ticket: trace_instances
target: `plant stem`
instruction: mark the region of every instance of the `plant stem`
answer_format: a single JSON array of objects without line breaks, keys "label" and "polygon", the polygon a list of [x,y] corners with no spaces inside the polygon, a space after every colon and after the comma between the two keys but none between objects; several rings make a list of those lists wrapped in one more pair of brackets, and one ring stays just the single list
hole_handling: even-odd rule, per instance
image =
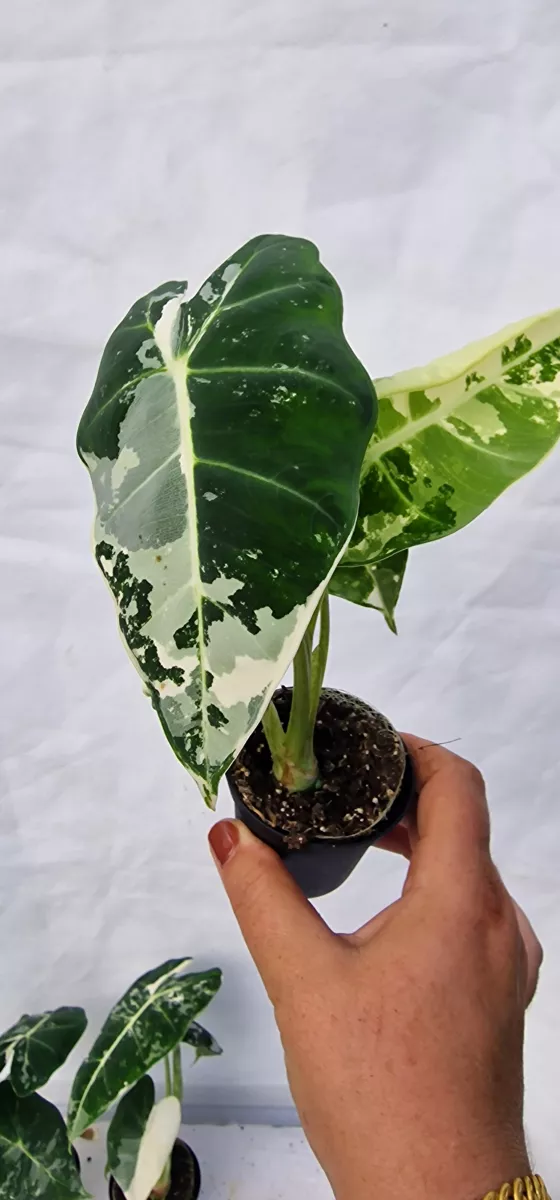
[{"label": "plant stem", "polygon": [[183,1094],[183,1081],[182,1072],[181,1049],[180,1043],[172,1052],[173,1078],[173,1089],[172,1093],[182,1104]]},{"label": "plant stem", "polygon": [[[273,773],[280,783],[290,792],[303,791],[313,786],[318,779],[318,768],[314,750],[314,733],[317,714],[324,678],[328,653],[330,625],[328,592],[326,591],[311,618],[293,662],[293,678],[292,701],[288,726],[285,733],[273,700],[269,704],[262,720],[264,734],[271,752]],[[320,617],[319,641],[314,650],[313,642],[316,625]]]},{"label": "plant stem", "polygon": [[273,772],[277,778],[281,778],[285,756],[285,734],[274,702],[271,700],[262,718],[263,729],[272,757]]},{"label": "plant stem", "polygon": [[174,1094],[172,1086],[171,1064],[169,1055],[166,1055],[164,1059],[165,1083],[165,1092],[166,1096],[170,1096]]},{"label": "plant stem", "polygon": [[292,701],[288,726],[285,740],[286,758],[283,781],[290,791],[304,790],[313,785],[317,778],[318,770],[313,747],[313,739],[314,725],[311,719],[312,640],[313,630],[309,626],[294,659]]},{"label": "plant stem", "polygon": [[312,654],[312,669],[310,707],[310,720],[314,731],[324,679],[329,648],[330,628],[329,590],[324,593],[320,606],[320,627],[319,642]]}]

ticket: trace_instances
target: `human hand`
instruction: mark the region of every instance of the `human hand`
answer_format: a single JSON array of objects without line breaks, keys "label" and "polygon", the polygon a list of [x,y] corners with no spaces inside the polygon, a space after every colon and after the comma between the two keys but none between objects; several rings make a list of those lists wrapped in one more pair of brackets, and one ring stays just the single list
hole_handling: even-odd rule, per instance
[{"label": "human hand", "polygon": [[542,952],[528,920],[511,899],[490,857],[489,819],[482,776],[470,763],[443,749],[406,736],[419,788],[417,814],[384,838],[385,847],[405,854],[410,862],[402,897],[352,935],[334,935],[299,890],[276,854],[253,837],[241,822],[222,821],[212,829],[209,840],[237,919],[273,1005],[284,1048],[290,1086],[306,1135],[339,1200],[382,1200],[439,1195],[458,1200],[476,1200],[505,1181],[529,1172],[523,1125],[523,1037],[525,1008],[534,993]]}]

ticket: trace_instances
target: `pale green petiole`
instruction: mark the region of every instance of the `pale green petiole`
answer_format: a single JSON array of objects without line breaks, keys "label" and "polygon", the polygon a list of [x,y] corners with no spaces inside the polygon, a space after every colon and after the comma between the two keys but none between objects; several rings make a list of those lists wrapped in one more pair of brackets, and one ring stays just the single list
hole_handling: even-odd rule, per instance
[{"label": "pale green petiole", "polygon": [[[314,731],[327,661],[330,628],[328,592],[325,592],[319,605],[313,615],[294,659],[292,703],[287,731],[283,729],[276,707],[271,700],[263,719],[263,729],[271,752],[274,775],[288,791],[303,791],[313,786],[318,779],[318,768],[314,751]],[[313,646],[315,630],[318,618],[320,622],[319,639],[317,645]]]}]

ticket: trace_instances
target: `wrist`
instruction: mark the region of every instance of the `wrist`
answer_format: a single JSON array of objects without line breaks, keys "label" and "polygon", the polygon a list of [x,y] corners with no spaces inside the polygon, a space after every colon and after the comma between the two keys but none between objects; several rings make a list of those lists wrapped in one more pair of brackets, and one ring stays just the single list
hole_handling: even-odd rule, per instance
[{"label": "wrist", "polygon": [[443,1197],[447,1200],[483,1200],[490,1191],[499,1191],[504,1183],[531,1174],[531,1167],[523,1136],[514,1144],[490,1147],[480,1144],[473,1146],[467,1155],[463,1146],[448,1143],[445,1147],[434,1148],[430,1155],[426,1146],[419,1155],[411,1151],[410,1159],[405,1162],[399,1154],[399,1171],[387,1169],[387,1163],[376,1162],[374,1168],[368,1169],[371,1164],[362,1164],[362,1170],[357,1164],[343,1181],[341,1187],[333,1189],[337,1200],[409,1200],[412,1194],[416,1200],[433,1200],[434,1196]]}]

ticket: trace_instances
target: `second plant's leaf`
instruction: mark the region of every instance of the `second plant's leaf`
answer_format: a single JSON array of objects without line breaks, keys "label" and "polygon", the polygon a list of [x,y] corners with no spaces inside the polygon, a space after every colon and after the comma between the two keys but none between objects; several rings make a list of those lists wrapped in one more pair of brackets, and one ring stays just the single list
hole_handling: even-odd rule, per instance
[{"label": "second plant's leaf", "polygon": [[16,1024],[0,1037],[0,1058],[11,1057],[10,1081],[15,1092],[22,1097],[29,1095],[44,1085],[55,1071],[64,1063],[86,1028],[87,1020],[84,1010],[78,1007],[61,1007],[41,1014],[24,1014]]},{"label": "second plant's leaf", "polygon": [[382,613],[391,631],[396,634],[395,608],[399,598],[408,556],[408,551],[403,551],[373,564],[349,564],[339,566],[333,576],[329,589],[331,593],[358,604],[376,609]]},{"label": "second plant's leaf", "polygon": [[83,1188],[72,1152],[63,1118],[54,1105],[37,1095],[22,1098],[17,1096],[8,1080],[0,1083],[0,1200],[82,1200],[88,1195]]},{"label": "second plant's leaf", "polygon": [[357,525],[341,566],[373,563],[418,544],[446,536],[482,513],[505,489],[536,466],[556,444],[560,435],[560,309],[510,326],[494,336],[426,366],[376,383],[379,400],[379,422],[366,452],[362,474],[360,508]]},{"label": "second plant's leaf", "polygon": [[107,1132],[107,1173],[112,1174],[126,1196],[135,1174],[140,1146],[151,1113],[155,1102],[155,1089],[153,1081],[149,1075],[144,1075],[120,1100]]},{"label": "second plant's leaf", "polygon": [[185,974],[190,959],[169,961],[139,978],[113,1008],[74,1080],[68,1108],[68,1124],[71,1137],[75,1138],[102,1116],[121,1094],[182,1041],[186,1030],[193,1020],[208,1004],[221,986],[221,973],[218,969]]},{"label": "second plant's leaf", "polygon": [[155,1192],[160,1193],[156,1187],[169,1163],[174,1145],[179,1133],[181,1121],[181,1104],[175,1096],[167,1096],[154,1105],[149,1115],[138,1146],[134,1174],[125,1191],[126,1200],[147,1200]]},{"label": "second plant's leaf", "polygon": [[373,383],[343,337],[341,293],[310,242],[278,235],[255,238],[221,265],[190,301],[183,282],[167,283],[137,302],[112,335],[105,349],[94,390],[78,430],[78,451],[91,474],[97,505],[96,558],[117,603],[120,629],[175,753],[196,779],[208,803],[213,805],[219,780],[258,723],[272,693],[293,658],[315,606],[351,535],[357,513],[360,468],[376,417]]},{"label": "second plant's leaf", "polygon": [[222,1049],[212,1034],[195,1021],[187,1029],[182,1041],[195,1049],[195,1063],[200,1057],[211,1056],[218,1056],[222,1054]]}]

